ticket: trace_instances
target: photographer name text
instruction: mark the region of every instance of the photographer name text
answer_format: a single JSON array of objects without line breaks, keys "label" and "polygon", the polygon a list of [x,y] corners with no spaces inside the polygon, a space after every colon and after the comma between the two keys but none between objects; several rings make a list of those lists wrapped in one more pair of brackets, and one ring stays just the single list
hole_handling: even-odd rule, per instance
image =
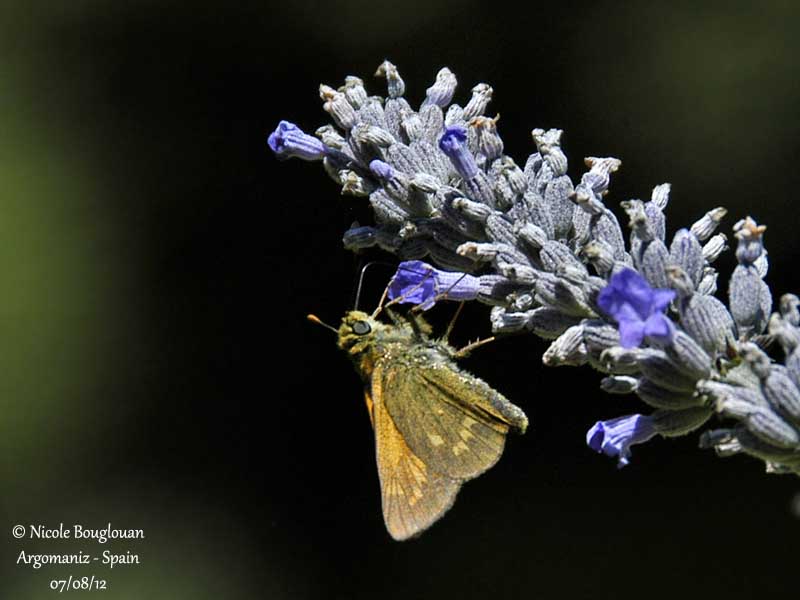
[{"label": "photographer name text", "polygon": [[62,522],[56,527],[49,527],[41,524],[22,525],[18,525],[13,528],[13,534],[16,539],[45,540],[93,540],[100,544],[104,544],[111,540],[131,540],[146,539],[143,529],[130,529],[114,528],[110,522],[104,528],[88,527],[81,524],[74,524],[68,527]]}]

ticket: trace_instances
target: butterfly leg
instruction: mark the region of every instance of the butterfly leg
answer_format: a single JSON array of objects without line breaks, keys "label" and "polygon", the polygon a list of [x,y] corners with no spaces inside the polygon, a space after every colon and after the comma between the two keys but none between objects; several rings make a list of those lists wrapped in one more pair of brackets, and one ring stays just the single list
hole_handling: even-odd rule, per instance
[{"label": "butterfly leg", "polygon": [[401,316],[390,308],[386,308],[385,312],[394,325],[400,326],[405,324],[409,321]]},{"label": "butterfly leg", "polygon": [[455,323],[461,312],[463,308],[465,303],[463,301],[459,303],[458,307],[455,312],[448,325],[442,339],[445,341],[448,341],[454,327]]},{"label": "butterfly leg", "polygon": [[432,270],[424,275],[420,282],[415,285],[404,294],[395,298],[384,304],[388,294],[392,281],[386,286],[382,295],[381,300],[378,306],[371,316],[374,318],[385,308],[401,303],[414,292],[420,288],[428,278],[432,276]]},{"label": "butterfly leg", "polygon": [[372,315],[373,318],[378,315],[383,308],[384,303],[386,300],[388,294],[389,286],[387,285],[384,289],[377,307]]},{"label": "butterfly leg", "polygon": [[[411,310],[415,312],[420,312],[426,309],[422,307],[424,306],[428,308],[439,301],[449,299],[449,293],[467,276],[466,272],[459,277],[445,290],[437,293],[428,303],[414,306]],[[455,320],[455,316],[453,320]]]},{"label": "butterfly leg", "polygon": [[454,357],[457,358],[462,358],[466,356],[470,353],[475,349],[479,347],[489,343],[495,340],[495,336],[491,336],[491,337],[480,340],[475,341],[460,349],[456,351]]}]

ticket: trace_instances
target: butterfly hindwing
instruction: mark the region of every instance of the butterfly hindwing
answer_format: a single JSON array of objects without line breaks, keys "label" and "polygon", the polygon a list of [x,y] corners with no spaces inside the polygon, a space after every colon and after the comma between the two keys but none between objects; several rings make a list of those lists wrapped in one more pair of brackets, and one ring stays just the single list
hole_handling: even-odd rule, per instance
[{"label": "butterfly hindwing", "polygon": [[431,468],[452,478],[464,481],[476,477],[490,468],[498,461],[503,451],[506,435],[511,427],[523,431],[527,423],[524,413],[481,380],[460,370],[452,361],[439,360],[435,349],[421,348],[419,359],[407,364],[393,365],[391,369],[382,370],[383,401],[396,426],[411,450]]}]

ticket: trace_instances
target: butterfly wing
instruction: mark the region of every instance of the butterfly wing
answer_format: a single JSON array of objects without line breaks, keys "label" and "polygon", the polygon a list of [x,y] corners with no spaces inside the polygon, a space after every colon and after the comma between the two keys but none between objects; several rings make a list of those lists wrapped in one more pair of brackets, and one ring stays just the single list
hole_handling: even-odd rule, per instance
[{"label": "butterfly wing", "polygon": [[521,410],[480,379],[459,369],[456,364],[434,349],[420,347],[417,360],[381,372],[384,403],[395,425],[411,451],[431,469],[452,479],[465,481],[476,477],[490,468],[498,461],[503,452],[506,435],[510,429],[522,432],[527,426],[527,419]]},{"label": "butterfly wing", "polygon": [[434,352],[433,356],[424,355],[413,361],[381,360],[372,371],[366,397],[375,430],[377,463],[381,485],[384,521],[394,539],[403,540],[420,533],[441,517],[452,505],[463,482],[478,476],[494,465],[502,454],[506,435],[511,428],[523,432],[528,424],[524,413],[481,380],[460,370],[453,362]]},{"label": "butterfly wing", "polygon": [[378,365],[372,373],[372,384],[367,391],[367,403],[371,413],[375,433],[377,462],[382,494],[382,505],[385,524],[392,537],[397,540],[404,540],[420,533],[440,518],[452,505],[462,483],[433,469],[412,451],[396,426],[385,405],[384,370]]}]

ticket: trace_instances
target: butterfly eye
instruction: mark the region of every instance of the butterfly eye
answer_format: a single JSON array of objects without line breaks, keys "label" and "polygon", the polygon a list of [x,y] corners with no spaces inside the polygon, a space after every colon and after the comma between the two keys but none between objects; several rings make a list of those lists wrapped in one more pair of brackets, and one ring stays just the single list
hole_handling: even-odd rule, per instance
[{"label": "butterfly eye", "polygon": [[360,335],[365,335],[371,331],[371,327],[368,322],[364,321],[358,321],[353,324],[352,329],[355,334]]}]

